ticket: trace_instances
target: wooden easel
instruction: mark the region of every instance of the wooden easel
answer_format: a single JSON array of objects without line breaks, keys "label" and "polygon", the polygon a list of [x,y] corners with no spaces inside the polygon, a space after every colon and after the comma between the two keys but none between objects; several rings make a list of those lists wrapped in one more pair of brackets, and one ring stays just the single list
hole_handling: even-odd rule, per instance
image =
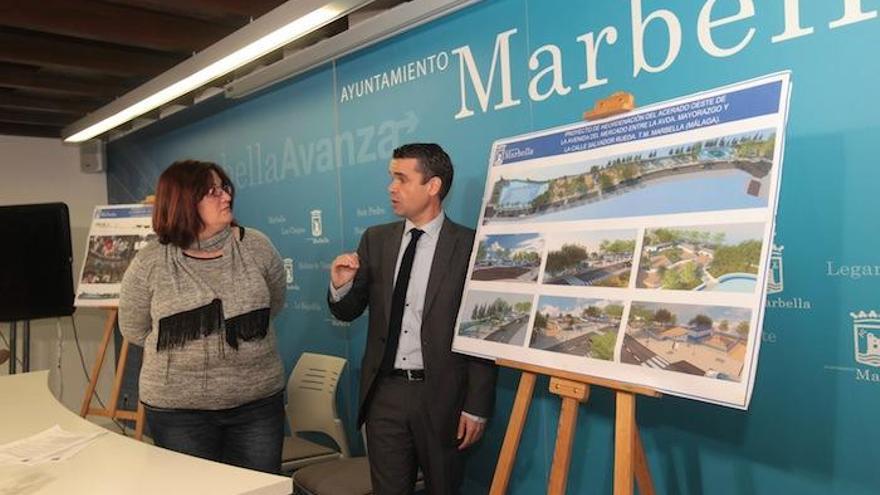
[{"label": "wooden easel", "polygon": [[[118,419],[135,421],[135,439],[142,440],[145,421],[145,414],[143,404],[139,402],[136,411],[118,409],[118,404],[129,348],[129,341],[123,338],[117,363],[111,395],[108,407],[103,408],[91,407],[91,404],[106,354],[107,348],[113,335],[118,316],[118,307],[107,307],[103,338],[98,350],[80,412],[81,418],[90,415],[107,417],[113,420]],[[149,195],[141,202],[145,204],[155,204],[155,195]]]},{"label": "wooden easel", "polygon": [[118,419],[135,421],[135,439],[142,440],[145,417],[143,405],[139,402],[136,411],[117,409],[129,347],[128,339],[123,339],[120,349],[110,400],[106,408],[91,407],[91,404],[110,341],[113,335],[117,320],[118,308],[105,308],[106,314],[103,337],[97,353],[79,415],[83,417],[90,415],[107,417],[113,420]]},{"label": "wooden easel", "polygon": [[[522,371],[510,418],[489,493],[491,495],[503,495],[507,492],[520,440],[533,394],[537,375],[550,376],[550,392],[560,396],[562,400],[555,447],[547,491],[548,495],[565,495],[579,403],[587,403],[591,385],[614,390],[616,403],[613,493],[617,495],[632,495],[636,480],[641,495],[654,495],[655,491],[635,418],[636,396],[661,397],[660,392],[649,388],[505,359],[497,359],[496,365]],[[584,120],[594,120],[631,111],[636,106],[633,94],[618,92],[605,99],[597,101],[593,110],[584,113]]]},{"label": "wooden easel", "polygon": [[564,495],[566,487],[579,404],[587,402],[591,386],[598,386],[614,390],[616,398],[614,482],[614,495],[632,495],[635,478],[641,495],[654,495],[655,491],[638,431],[635,416],[636,394],[660,398],[660,393],[652,389],[610,380],[498,358],[497,365],[522,371],[516,396],[489,494],[494,495],[504,495],[507,491],[520,440],[533,394],[536,379],[538,374],[550,377],[550,391],[562,398],[554,455],[547,490],[548,495]]}]

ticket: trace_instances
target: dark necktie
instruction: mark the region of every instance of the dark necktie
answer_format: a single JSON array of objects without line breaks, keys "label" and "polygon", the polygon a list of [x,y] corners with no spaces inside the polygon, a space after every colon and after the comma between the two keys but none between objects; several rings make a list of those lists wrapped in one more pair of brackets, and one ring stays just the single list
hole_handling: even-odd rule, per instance
[{"label": "dark necktie", "polygon": [[414,260],[417,243],[424,231],[415,228],[410,230],[410,240],[403,255],[396,279],[393,291],[387,342],[381,368],[385,373],[393,369],[398,347],[410,276]]}]

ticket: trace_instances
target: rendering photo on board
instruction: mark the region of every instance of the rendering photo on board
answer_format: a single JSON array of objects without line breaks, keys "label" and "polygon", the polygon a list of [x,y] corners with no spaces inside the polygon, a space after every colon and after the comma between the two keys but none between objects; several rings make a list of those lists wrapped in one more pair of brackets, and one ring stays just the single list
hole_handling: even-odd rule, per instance
[{"label": "rendering photo on board", "polygon": [[529,346],[534,349],[550,351],[608,361],[613,360],[615,345],[624,305],[619,301],[551,296],[541,296],[539,302]]},{"label": "rendering photo on board", "polygon": [[471,276],[472,280],[533,283],[537,281],[544,244],[543,240],[539,234],[511,234],[509,235],[487,235],[478,243],[477,254]]},{"label": "rendering photo on board", "polygon": [[116,284],[121,283],[123,274],[131,262],[137,252],[157,235],[151,233],[145,236],[133,235],[90,236],[87,254],[81,282],[88,284]]},{"label": "rendering photo on board", "polygon": [[753,293],[756,287],[764,228],[764,224],[730,224],[721,226],[647,229],[645,233],[637,278],[637,288],[653,289]]},{"label": "rendering photo on board", "polygon": [[552,234],[548,236],[547,246],[548,252],[543,279],[543,283],[557,285],[611,287],[622,288],[628,286],[631,272],[637,234],[635,230],[611,230]]},{"label": "rendering photo on board", "polygon": [[764,130],[731,135],[582,162],[516,172],[501,172],[494,184],[483,214],[483,224],[511,222],[549,222],[767,207],[771,173],[776,142],[775,130]]},{"label": "rendering photo on board", "polygon": [[631,308],[620,356],[621,362],[656,369],[736,382],[741,380],[750,331],[751,311],[747,309],[713,306],[633,302]]},{"label": "rendering photo on board", "polygon": [[506,344],[521,346],[524,342],[529,319],[532,307],[532,296],[527,294],[515,294],[470,290],[462,307],[458,332],[459,336]]}]

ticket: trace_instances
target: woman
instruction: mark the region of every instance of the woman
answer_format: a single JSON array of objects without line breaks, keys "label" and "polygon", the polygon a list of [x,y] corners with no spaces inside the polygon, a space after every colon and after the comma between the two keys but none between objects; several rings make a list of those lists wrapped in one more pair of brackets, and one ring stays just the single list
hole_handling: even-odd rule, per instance
[{"label": "woman", "polygon": [[284,372],[269,321],[284,304],[285,276],[282,261],[268,238],[258,231],[235,224],[233,213],[234,188],[227,175],[217,164],[190,160],[175,162],[159,177],[152,221],[158,239],[140,250],[123,277],[119,309],[119,324],[122,334],[132,342],[145,348],[138,391],[146,411],[146,419],[156,445],[187,454],[267,472],[280,472],[284,417],[283,397]]}]

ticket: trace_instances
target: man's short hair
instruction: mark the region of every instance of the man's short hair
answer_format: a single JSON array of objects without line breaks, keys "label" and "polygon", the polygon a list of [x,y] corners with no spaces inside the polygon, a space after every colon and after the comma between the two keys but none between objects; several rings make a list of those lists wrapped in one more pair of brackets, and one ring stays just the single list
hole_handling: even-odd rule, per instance
[{"label": "man's short hair", "polygon": [[432,143],[411,143],[400,146],[393,151],[392,159],[403,159],[408,158],[417,159],[421,173],[423,174],[423,184],[434,177],[439,177],[441,181],[440,198],[442,202],[451,188],[454,174],[453,164],[448,154],[438,144]]}]

